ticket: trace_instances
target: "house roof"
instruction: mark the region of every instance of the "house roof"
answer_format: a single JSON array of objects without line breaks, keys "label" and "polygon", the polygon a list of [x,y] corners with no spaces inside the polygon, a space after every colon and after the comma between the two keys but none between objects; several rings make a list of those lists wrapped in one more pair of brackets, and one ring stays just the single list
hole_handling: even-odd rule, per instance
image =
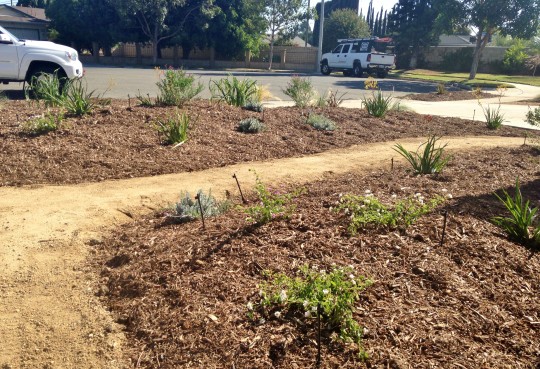
[{"label": "house roof", "polygon": [[438,46],[466,46],[471,45],[470,39],[470,35],[441,35],[440,37],[440,41]]},{"label": "house roof", "polygon": [[0,5],[0,22],[21,23],[46,24],[50,22],[46,17],[44,9],[38,8],[32,8],[4,5]]},{"label": "house roof", "polygon": [[[305,40],[304,40],[298,36],[295,36],[294,38],[290,40],[292,46],[300,47],[304,47],[305,45]],[[263,38],[263,42],[267,44],[270,44],[270,37],[272,37],[268,34]],[[307,47],[311,47],[311,46],[308,42]],[[276,39],[277,41],[278,37],[276,34]]]}]

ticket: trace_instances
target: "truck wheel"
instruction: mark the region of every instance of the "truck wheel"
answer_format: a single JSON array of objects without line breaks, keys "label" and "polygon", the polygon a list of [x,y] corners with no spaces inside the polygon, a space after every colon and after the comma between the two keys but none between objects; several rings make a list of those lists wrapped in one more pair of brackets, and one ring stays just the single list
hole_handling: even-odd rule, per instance
[{"label": "truck wheel", "polygon": [[331,73],[331,69],[329,67],[327,62],[323,62],[323,64],[321,66],[321,73],[324,75],[329,75]]},{"label": "truck wheel", "polygon": [[363,73],[363,71],[360,64],[359,65],[358,63],[354,65],[353,70],[353,75],[357,77],[361,77]]},{"label": "truck wheel", "polygon": [[377,77],[383,79],[387,77],[388,73],[388,71],[384,70],[379,70],[381,71],[377,71]]},{"label": "truck wheel", "polygon": [[29,73],[27,81],[29,85],[33,88],[33,85],[38,81],[45,76],[56,76],[59,80],[59,87],[61,91],[64,88],[67,80],[67,76],[63,69],[59,66],[56,68],[50,65],[43,66],[37,66]]}]

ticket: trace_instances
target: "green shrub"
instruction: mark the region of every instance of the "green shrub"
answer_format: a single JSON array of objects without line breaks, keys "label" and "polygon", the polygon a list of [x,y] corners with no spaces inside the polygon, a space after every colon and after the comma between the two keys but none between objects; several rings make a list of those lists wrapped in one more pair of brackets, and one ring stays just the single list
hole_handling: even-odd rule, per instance
[{"label": "green shrub", "polygon": [[96,106],[96,101],[93,96],[95,91],[88,92],[86,83],[83,86],[83,82],[80,78],[66,81],[64,96],[64,99],[61,106],[65,109],[68,115],[80,116],[91,113]]},{"label": "green shrub", "polygon": [[294,102],[295,106],[303,108],[309,106],[310,106],[316,94],[310,79],[297,76],[293,76],[287,85],[286,89],[282,90],[284,94],[290,97]]},{"label": "green shrub", "polygon": [[499,128],[502,124],[504,120],[504,116],[500,111],[500,105],[496,108],[498,109],[492,108],[491,108],[488,104],[487,108],[482,107],[483,112],[486,120],[486,124],[489,129],[495,130]]},{"label": "green shrub", "polygon": [[493,222],[504,230],[508,234],[510,239],[525,245],[535,247],[540,247],[540,225],[537,218],[538,207],[531,208],[529,200],[524,201],[519,185],[519,179],[516,179],[515,193],[513,198],[503,189],[503,198],[495,193],[497,198],[506,208],[510,213],[510,217],[505,217],[499,216],[492,219]]},{"label": "green shrub", "polygon": [[262,103],[255,101],[249,101],[242,107],[245,109],[251,111],[258,112],[260,113],[264,111],[264,107],[262,104]]},{"label": "green shrub", "polygon": [[170,106],[182,106],[187,102],[191,100],[201,93],[204,87],[200,82],[195,82],[195,77],[191,75],[187,75],[185,71],[181,69],[174,69],[170,68],[162,72],[161,80],[156,83],[159,90],[159,94],[155,102],[159,105]]},{"label": "green shrub", "polygon": [[36,99],[44,101],[46,107],[51,107],[62,106],[65,99],[65,90],[63,86],[63,83],[56,74],[43,73],[37,76],[34,76],[30,82],[29,87],[33,95]]},{"label": "green shrub", "polygon": [[176,113],[176,115],[168,118],[164,120],[158,120],[156,124],[156,128],[159,134],[164,137],[164,142],[168,144],[181,144],[185,142],[188,138],[188,132],[191,127],[191,120],[190,116],[186,113],[181,113],[183,114]]},{"label": "green shrub", "polygon": [[418,194],[417,195],[398,201],[392,208],[383,204],[375,196],[366,196],[346,195],[341,198],[337,210],[345,212],[350,218],[349,230],[352,234],[356,234],[360,230],[368,227],[372,227],[376,228],[383,227],[393,228],[400,227],[406,228],[413,224],[419,217],[430,212],[445,200],[442,196],[437,196],[425,203],[423,197]]},{"label": "green shrub", "polygon": [[241,120],[239,123],[237,130],[244,133],[259,133],[263,131],[265,127],[263,123],[256,118],[251,117]]},{"label": "green shrub", "polygon": [[385,98],[381,90],[378,90],[377,94],[372,92],[372,97],[364,97],[362,100],[365,107],[368,113],[372,116],[381,118],[385,116],[388,111],[392,109],[394,104],[392,102],[394,98],[390,95]]},{"label": "green shrub", "polygon": [[440,70],[456,72],[465,72],[469,71],[472,64],[473,58],[473,48],[464,47],[459,49],[456,51],[443,54],[443,59],[439,66]]},{"label": "green shrub", "polygon": [[25,134],[34,136],[44,134],[52,131],[56,131],[60,126],[64,118],[63,114],[59,113],[55,114],[51,113],[48,113],[38,117],[25,122],[21,125],[21,129]]},{"label": "green shrub", "polygon": [[503,67],[505,72],[511,74],[517,74],[523,72],[525,69],[525,64],[528,56],[525,50],[525,46],[522,40],[517,40],[516,43],[506,50],[503,59]]},{"label": "green shrub", "polygon": [[212,95],[212,99],[216,99],[225,102],[229,105],[240,107],[244,106],[249,102],[256,101],[259,94],[259,88],[256,81],[247,78],[242,80],[230,75],[226,78],[221,79],[218,81],[210,81],[210,90]]},{"label": "green shrub", "polygon": [[526,115],[526,122],[533,126],[535,126],[540,127],[540,107],[536,107],[533,111],[529,106],[529,109]]},{"label": "green shrub", "polygon": [[247,220],[255,224],[261,225],[278,218],[287,218],[294,210],[294,206],[291,205],[292,199],[302,193],[303,190],[299,190],[292,193],[280,193],[280,191],[272,191],[267,188],[255,172],[256,180],[255,190],[259,200],[258,204],[248,207],[245,211],[248,216]]},{"label": "green shrub", "polygon": [[312,113],[310,113],[307,119],[306,123],[318,130],[331,131],[335,130],[336,126],[336,125],[333,121],[326,117],[325,116]]},{"label": "green shrub", "polygon": [[201,206],[205,218],[216,216],[225,212],[230,208],[230,204],[227,202],[219,202],[212,196],[211,191],[206,195],[201,189],[197,193],[201,203],[200,208],[197,199],[191,197],[189,193],[185,192],[175,207],[175,213],[168,217],[178,222],[188,222],[197,219],[201,217]]},{"label": "green shrub", "polygon": [[339,341],[356,344],[359,350],[359,356],[366,359],[368,354],[364,351],[362,343],[363,329],[353,316],[355,309],[355,303],[360,299],[360,293],[372,284],[370,280],[360,275],[355,275],[352,267],[335,267],[328,272],[315,270],[307,265],[300,267],[297,276],[291,277],[281,273],[275,275],[267,273],[271,279],[269,283],[262,284],[260,293],[261,297],[260,305],[263,313],[268,316],[272,311],[275,317],[288,316],[302,319],[315,320],[320,313],[321,320],[328,330],[334,332],[332,338]]},{"label": "green shrub", "polygon": [[[406,150],[401,144],[396,144],[393,149],[405,158],[411,165],[416,174],[432,174],[441,172],[448,162],[451,156],[444,157],[444,150],[447,144],[437,147],[434,147],[440,138],[433,135],[428,138],[426,142],[422,143],[415,152]],[[423,145],[423,152],[419,153]]]}]

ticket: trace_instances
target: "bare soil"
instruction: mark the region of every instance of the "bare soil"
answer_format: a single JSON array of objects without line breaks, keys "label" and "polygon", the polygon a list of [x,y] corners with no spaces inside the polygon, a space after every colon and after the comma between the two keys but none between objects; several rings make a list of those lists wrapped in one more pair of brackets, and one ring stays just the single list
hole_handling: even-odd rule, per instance
[{"label": "bare soil", "polygon": [[496,95],[485,92],[478,93],[473,91],[449,91],[443,94],[432,93],[428,93],[410,94],[403,97],[403,99],[408,100],[428,101],[432,102],[443,101],[474,100],[477,99],[498,97]]},{"label": "bare soil", "polygon": [[[503,188],[511,191],[516,177],[520,178],[523,195],[537,205],[540,198],[540,157],[538,151],[529,147],[456,153],[443,174],[436,176],[412,176],[402,164],[393,169],[373,169],[367,173],[327,174],[322,180],[303,184],[307,192],[294,200],[296,208],[290,219],[281,219],[262,226],[251,226],[242,210],[237,208],[220,217],[206,220],[206,230],[197,222],[179,225],[170,223],[161,211],[121,227],[96,247],[102,261],[96,265],[101,274],[103,303],[109,304],[117,320],[126,326],[129,344],[126,351],[135,367],[196,368],[299,368],[314,367],[317,353],[315,321],[289,314],[281,317],[255,314],[255,319],[248,318],[247,303],[259,303],[259,285],[268,280],[263,271],[284,272],[292,276],[304,263],[328,270],[334,264],[342,266],[352,265],[357,272],[372,279],[375,283],[366,290],[356,308],[355,317],[366,329],[364,344],[370,356],[367,361],[358,360],[356,347],[330,341],[330,331],[323,330],[322,352],[324,368],[454,368],[537,368],[540,364],[540,254],[510,241],[489,219],[505,212],[492,193]],[[392,194],[400,198],[420,193],[428,199],[436,195],[448,197],[443,205],[408,229],[367,229],[354,236],[347,231],[348,216],[333,210],[343,193],[363,195],[369,190],[384,203],[393,203]],[[445,211],[449,213],[444,244],[440,245]],[[258,203],[252,193],[247,206]]]},{"label": "bare soil", "polygon": [[[154,128],[154,121],[176,113],[175,109],[134,107],[124,100],[82,119],[69,118],[61,131],[37,137],[21,135],[19,124],[44,110],[20,101],[0,105],[0,330],[0,368],[12,368],[239,367],[312,367],[314,347],[312,325],[272,319],[260,327],[245,319],[245,303],[255,301],[262,268],[292,272],[303,262],[323,266],[352,264],[375,282],[360,301],[355,317],[368,329],[364,343],[372,359],[362,364],[354,357],[355,348],[331,343],[323,336],[323,367],[405,367],[448,366],[444,360],[450,358],[464,367],[535,367],[538,363],[538,255],[510,242],[488,220],[498,209],[491,192],[511,185],[518,174],[526,195],[537,201],[539,168],[537,152],[520,147],[525,131],[507,127],[495,132],[487,130],[482,123],[407,113],[392,113],[382,120],[369,117],[359,110],[329,109],[324,112],[339,124],[334,134],[315,131],[304,124],[306,112],[291,107],[265,111],[266,131],[259,135],[243,135],[234,130],[240,118],[263,115],[199,100],[186,109],[198,118],[188,142],[176,149],[161,144]],[[297,200],[298,209],[290,220],[274,222],[259,228],[248,227],[241,209],[209,222],[205,233],[198,224],[166,225],[159,209],[175,200],[183,190],[212,189],[217,195],[237,194],[231,174],[237,173],[246,192],[254,185],[251,169],[255,169],[267,183],[304,185],[309,191]],[[394,192],[400,196],[418,191],[430,195],[447,189],[455,198],[407,231],[372,231],[352,237],[346,232],[346,218],[329,210],[340,192],[361,192],[368,187],[384,201]],[[396,157],[394,172],[388,170],[396,154],[391,147],[397,141],[414,150],[431,132],[442,136],[456,157],[441,177],[411,177]],[[446,247],[436,247],[443,209],[449,210],[450,220]],[[132,221],[137,220],[116,231],[115,225]],[[137,216],[150,209],[153,216]],[[440,272],[444,280],[434,288]],[[245,278],[241,286],[236,278]]]},{"label": "bare soil", "polygon": [[[317,131],[305,123],[308,111],[297,108],[277,108],[258,113],[224,105],[217,105],[204,100],[192,103],[184,109],[194,120],[187,143],[175,149],[163,144],[155,128],[158,120],[173,116],[178,112],[176,108],[168,108],[129,106],[128,101],[114,101],[112,105],[83,118],[67,118],[59,131],[35,137],[22,134],[20,124],[43,113],[43,108],[23,101],[12,101],[3,105],[0,112],[0,186],[13,186],[37,184],[71,184],[194,171],[238,163],[307,155],[359,144],[387,141],[410,137],[425,137],[430,134],[442,136],[475,136],[479,135],[522,136],[524,131],[507,126],[495,131],[488,130],[482,122],[422,115],[410,112],[391,112],[384,119],[372,118],[364,110],[336,108],[315,111],[337,122],[337,129],[332,132]],[[267,130],[259,134],[246,134],[238,132],[236,128],[241,119],[254,116],[264,121]]]}]

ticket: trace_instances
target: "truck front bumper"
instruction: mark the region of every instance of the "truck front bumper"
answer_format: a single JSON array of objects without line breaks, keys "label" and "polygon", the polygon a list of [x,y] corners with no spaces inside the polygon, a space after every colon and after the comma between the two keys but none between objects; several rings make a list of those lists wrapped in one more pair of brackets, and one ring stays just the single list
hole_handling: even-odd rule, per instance
[{"label": "truck front bumper", "polygon": [[82,63],[78,60],[76,61],[63,66],[64,70],[66,74],[69,79],[77,78],[81,78],[83,75],[84,71]]}]

